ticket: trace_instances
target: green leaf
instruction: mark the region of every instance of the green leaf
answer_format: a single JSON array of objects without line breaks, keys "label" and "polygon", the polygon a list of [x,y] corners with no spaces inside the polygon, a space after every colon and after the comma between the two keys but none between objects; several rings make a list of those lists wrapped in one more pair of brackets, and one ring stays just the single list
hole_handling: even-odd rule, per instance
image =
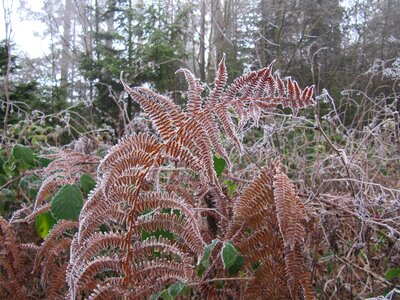
[{"label": "green leaf", "polygon": [[165,290],[161,291],[157,293],[151,295],[150,300],[156,300],[160,298],[160,297],[164,300],[172,300],[174,299],[170,293],[169,294],[169,290]]},{"label": "green leaf", "polygon": [[235,261],[238,256],[238,252],[234,246],[233,245],[231,241],[227,241],[223,246],[221,250],[223,264],[224,266],[224,268],[228,268],[234,265]]},{"label": "green leaf", "polygon": [[235,185],[231,180],[225,180],[224,183],[228,188],[228,196],[231,197],[232,197],[237,187],[236,183]]},{"label": "green leaf", "polygon": [[87,197],[90,191],[94,189],[96,184],[95,180],[88,174],[83,174],[80,178],[80,184],[81,188],[83,191],[85,196]]},{"label": "green leaf", "polygon": [[35,174],[33,174],[22,177],[19,183],[19,185],[24,192],[26,194],[32,199],[36,198],[37,193],[40,187],[42,182],[39,177]]},{"label": "green leaf", "polygon": [[153,294],[150,296],[150,300],[156,300],[160,297],[163,292],[164,291],[160,291],[160,292]]},{"label": "green leaf", "polygon": [[34,188],[39,188],[41,184],[42,181],[40,179],[38,175],[34,174],[32,174],[22,177],[19,183],[19,186],[24,190],[26,190]]},{"label": "green leaf", "polygon": [[56,222],[50,211],[46,212],[39,215],[35,218],[35,226],[36,232],[40,237],[45,238]]},{"label": "green leaf", "polygon": [[216,239],[214,239],[211,244],[210,244],[205,247],[204,254],[202,258],[198,264],[199,265],[200,265],[207,269],[209,266],[209,258],[212,251],[218,242],[218,240]]},{"label": "green leaf", "polygon": [[53,215],[57,220],[64,219],[77,220],[80,212],[83,206],[83,197],[80,190],[78,186],[74,184],[74,185],[67,184],[61,188],[53,198],[51,202],[51,211]]},{"label": "green leaf", "polygon": [[387,270],[385,274],[385,278],[389,280],[393,279],[397,277],[400,278],[400,268],[393,268],[388,270]]},{"label": "green leaf", "polygon": [[6,175],[6,173],[3,167],[3,166],[5,162],[3,158],[1,156],[0,158],[0,174],[5,175]]},{"label": "green leaf", "polygon": [[199,264],[201,265],[198,265],[197,272],[196,272],[198,277],[201,278],[206,270],[206,269],[203,265]]},{"label": "green leaf", "polygon": [[178,294],[182,291],[185,285],[183,282],[179,281],[169,287],[168,290],[170,295],[174,298],[176,298]]},{"label": "green leaf", "polygon": [[172,300],[174,299],[171,294],[170,294],[168,290],[164,290],[160,296],[163,300]]},{"label": "green leaf", "polygon": [[222,158],[220,158],[214,155],[213,159],[214,165],[214,169],[216,172],[218,177],[220,177],[224,170],[226,166],[226,161]]},{"label": "green leaf", "polygon": [[28,147],[18,144],[13,147],[12,152],[13,155],[16,160],[20,160],[28,164],[29,165],[33,166],[35,163],[34,159],[34,155],[31,149]]},{"label": "green leaf", "polygon": [[228,268],[228,271],[229,275],[235,275],[238,271],[239,273],[240,268],[243,266],[244,262],[244,257],[240,255],[239,254],[233,264],[233,265]]},{"label": "green leaf", "polygon": [[0,174],[0,186],[2,186],[6,183],[7,183],[8,180],[7,177],[2,174]]},{"label": "green leaf", "polygon": [[216,288],[219,289],[223,289],[224,285],[224,281],[220,280],[219,279],[216,283]]},{"label": "green leaf", "polygon": [[47,167],[53,160],[54,159],[50,159],[45,157],[38,157],[37,159],[39,162],[42,168],[43,167]]}]

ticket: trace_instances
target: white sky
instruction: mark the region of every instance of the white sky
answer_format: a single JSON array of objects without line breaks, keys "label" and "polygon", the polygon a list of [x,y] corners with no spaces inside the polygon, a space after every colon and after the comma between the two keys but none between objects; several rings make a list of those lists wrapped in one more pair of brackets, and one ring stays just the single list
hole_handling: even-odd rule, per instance
[{"label": "white sky", "polygon": [[42,39],[36,34],[43,32],[46,26],[39,21],[34,21],[28,20],[27,12],[22,8],[30,8],[35,11],[41,11],[43,4],[41,0],[34,0],[24,1],[21,11],[21,0],[1,0],[0,5],[0,40],[5,39],[6,35],[5,30],[4,7],[8,8],[12,8],[11,13],[11,24],[12,32],[11,39],[15,44],[16,49],[21,51],[31,58],[39,57],[48,51],[48,41]]}]

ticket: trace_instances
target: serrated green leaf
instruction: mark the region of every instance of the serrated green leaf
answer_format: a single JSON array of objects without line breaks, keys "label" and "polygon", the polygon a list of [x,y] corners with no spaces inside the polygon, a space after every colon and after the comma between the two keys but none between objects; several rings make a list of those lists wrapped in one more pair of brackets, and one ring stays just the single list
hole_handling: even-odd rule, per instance
[{"label": "serrated green leaf", "polygon": [[51,212],[48,211],[39,215],[35,218],[35,226],[36,232],[40,237],[45,238],[56,222],[56,221],[52,215]]},{"label": "serrated green leaf", "polygon": [[61,188],[53,198],[51,202],[51,211],[54,217],[58,220],[63,219],[78,220],[78,217],[83,205],[83,197],[80,190],[78,186],[74,184],[74,185],[67,184]]},{"label": "serrated green leaf", "polygon": [[28,147],[18,144],[13,147],[12,152],[13,155],[16,160],[20,160],[26,163],[31,166],[33,166],[35,163],[34,159],[34,155],[31,149]]},{"label": "serrated green leaf", "polygon": [[234,275],[239,272],[241,267],[243,266],[244,262],[244,257],[240,255],[239,254],[233,264],[233,265],[228,268],[228,271],[229,275]]},{"label": "serrated green leaf", "polygon": [[80,178],[80,185],[86,197],[88,196],[89,192],[95,188],[96,183],[94,179],[88,174],[83,174]]},{"label": "serrated green leaf", "polygon": [[218,240],[216,239],[214,239],[211,244],[207,245],[204,250],[204,254],[202,258],[198,264],[202,266],[207,269],[209,266],[209,258],[212,251],[218,242]]},{"label": "serrated green leaf", "polygon": [[185,285],[183,282],[177,281],[179,282],[177,282],[169,287],[168,290],[170,294],[173,298],[176,298],[179,293],[181,292]]},{"label": "serrated green leaf", "polygon": [[400,268],[393,268],[388,270],[387,270],[385,274],[385,278],[389,280],[393,279],[397,277],[400,278]]},{"label": "serrated green leaf", "polygon": [[233,265],[235,261],[238,256],[238,252],[234,246],[231,241],[227,241],[223,246],[221,250],[221,254],[223,263],[225,269],[230,267],[233,266]]},{"label": "serrated green leaf", "polygon": [[213,159],[214,165],[214,170],[216,171],[218,178],[222,174],[226,166],[226,161],[222,158],[220,158],[214,155]]}]

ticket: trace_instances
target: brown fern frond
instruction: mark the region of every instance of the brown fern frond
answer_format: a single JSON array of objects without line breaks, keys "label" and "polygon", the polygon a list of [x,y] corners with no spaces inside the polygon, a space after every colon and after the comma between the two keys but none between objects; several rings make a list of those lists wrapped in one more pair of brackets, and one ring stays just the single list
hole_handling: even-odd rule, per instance
[{"label": "brown fern frond", "polygon": [[302,247],[306,233],[306,225],[308,218],[304,204],[300,200],[295,193],[293,184],[283,172],[281,163],[278,160],[275,164],[274,191],[277,217],[280,231],[284,242],[284,246],[286,269],[288,280],[288,284],[293,300],[297,297],[299,288],[302,287],[304,293],[313,298],[310,288],[309,274],[304,265],[303,258]]},{"label": "brown fern frond", "polygon": [[264,68],[257,71],[256,76],[243,87],[240,98],[253,98],[254,96],[257,92],[257,87],[262,80],[263,76],[267,70],[268,69]]},{"label": "brown fern frond", "polygon": [[147,134],[140,133],[136,134],[136,133],[130,136],[122,138],[116,145],[112,147],[108,153],[100,163],[98,169],[98,173],[103,173],[106,169],[110,169],[116,161],[123,157],[128,156],[133,150],[142,151],[146,153],[150,153],[156,149],[159,143],[155,137]]},{"label": "brown fern frond", "polygon": [[[276,85],[277,91],[277,96],[282,98],[285,97],[286,93],[286,87],[283,81],[280,77],[279,73],[276,73],[275,78]],[[286,105],[283,106],[286,107]]]},{"label": "brown fern frond", "polygon": [[282,259],[275,257],[266,257],[260,264],[255,272],[254,279],[250,281],[246,288],[246,298],[253,299],[272,299],[283,300],[292,299],[287,285],[285,274],[285,265]]},{"label": "brown fern frond", "polygon": [[158,132],[164,140],[168,140],[175,132],[176,128],[168,116],[168,112],[159,104],[161,103],[154,102],[150,99],[148,97],[144,96],[137,91],[129,87],[126,83],[122,82],[125,89],[131,96],[133,100],[139,104],[152,121],[154,125]]},{"label": "brown fern frond", "polygon": [[28,251],[35,253],[39,250],[39,246],[36,245],[31,243],[26,243],[28,244],[21,244],[18,246],[21,250]]},{"label": "brown fern frond", "polygon": [[303,289],[303,293],[305,300],[313,300],[317,299],[316,295],[315,294],[314,289],[312,285],[311,275],[310,272],[306,271],[302,273],[301,280],[301,285]]},{"label": "brown fern frond", "polygon": [[91,165],[97,165],[99,158],[93,155],[85,154],[73,150],[65,149],[61,150],[57,148],[50,149],[56,153],[44,155],[44,157],[49,158],[54,160],[41,172],[44,174],[51,174],[61,172],[67,173],[71,174],[78,171],[88,173],[90,173]]},{"label": "brown fern frond", "polygon": [[138,217],[135,223],[135,227],[136,227],[138,231],[154,232],[155,231],[161,229],[176,233],[194,253],[200,255],[203,251],[205,244],[202,238],[199,234],[195,224],[186,218],[180,217],[174,214],[164,214],[156,213],[152,215],[146,215]]},{"label": "brown fern frond", "polygon": [[195,202],[192,194],[188,190],[177,183],[169,183],[166,188],[167,192],[174,193],[178,195],[180,197],[185,200],[185,202],[192,206],[195,206]]},{"label": "brown fern frond", "polygon": [[228,104],[226,103],[222,103],[217,107],[215,109],[215,113],[218,117],[223,127],[225,132],[230,139],[234,142],[234,144],[239,152],[239,153],[243,153],[243,148],[235,129],[230,114],[229,116],[228,108]]},{"label": "brown fern frond", "polygon": [[184,68],[180,69],[175,73],[183,72],[184,74],[189,87],[188,90],[188,95],[187,114],[189,118],[195,116],[201,111],[202,107],[202,102],[201,93],[203,90],[203,88],[200,83],[198,79],[188,70]]},{"label": "brown fern frond", "polygon": [[[273,178],[271,173],[267,167],[263,167],[260,172],[256,179],[246,188],[239,200],[236,204],[234,208],[235,214],[239,220],[245,221],[265,208],[269,209],[273,209],[274,201],[273,196],[273,192],[272,188]],[[253,208],[249,211],[249,207]]]},{"label": "brown fern frond", "polygon": [[172,122],[175,127],[180,128],[183,124],[186,118],[186,114],[182,111],[181,107],[175,104],[172,99],[169,98],[156,93],[149,89],[142,87],[138,87],[137,90],[148,97],[148,98],[153,99],[159,103],[159,104],[165,108]]},{"label": "brown fern frond", "polygon": [[[0,227],[1,233],[0,237],[2,241],[2,247],[0,248],[2,253],[4,250],[6,254],[10,256],[9,258],[12,259],[12,263],[14,267],[18,270],[23,268],[23,260],[21,256],[15,235],[11,225],[2,217],[0,215]],[[6,249],[1,249],[4,247]]]},{"label": "brown fern frond", "polygon": [[275,63],[275,60],[273,60],[263,73],[257,86],[254,94],[254,98],[271,97],[275,96],[275,81],[271,74],[272,72],[272,68]]},{"label": "brown fern frond", "polygon": [[123,261],[116,257],[99,257],[85,265],[82,265],[78,273],[74,279],[73,292],[74,296],[78,290],[84,291],[88,291],[94,289],[96,285],[93,278],[96,274],[103,273],[106,271],[112,271],[122,275],[124,272]]},{"label": "brown fern frond", "polygon": [[[216,153],[230,163],[227,153],[221,141],[223,134],[242,153],[242,145],[230,110],[237,114],[240,127],[252,120],[257,124],[262,112],[281,105],[295,110],[313,104],[313,87],[307,87],[302,91],[296,82],[288,79],[286,85],[278,76],[272,76],[272,63],[267,68],[244,75],[224,90],[227,78],[224,56],[219,64],[213,89],[206,102],[201,98],[202,86],[190,71],[181,68],[189,85],[187,112],[183,112],[173,101],[146,88],[132,88],[123,83],[125,89],[148,115],[159,135],[157,138],[142,134],[136,134],[121,140],[113,147],[102,161],[98,169],[98,183],[82,210],[79,220],[79,230],[71,242],[70,259],[66,274],[71,298],[83,297],[98,298],[145,298],[178,280],[189,283],[195,290],[208,292],[207,297],[221,298],[233,295],[242,297],[247,294],[262,299],[296,298],[301,287],[303,294],[311,295],[309,272],[305,268],[302,258],[303,252],[302,244],[305,234],[303,214],[306,208],[297,213],[293,208],[301,206],[295,201],[289,204],[288,199],[295,197],[294,188],[278,166],[262,168],[258,176],[242,192],[239,188],[232,197],[226,189],[222,187],[214,167],[213,157]],[[232,242],[244,258],[242,269],[250,278],[249,282],[233,280],[226,282],[223,289],[217,289],[215,284],[207,282],[211,278],[229,276],[219,252],[228,239]],[[206,247],[214,238],[219,240],[210,257],[210,266],[205,272],[202,279],[198,279],[194,271],[196,264],[203,257]],[[158,236],[161,232],[168,232],[169,239]]]},{"label": "brown fern frond", "polygon": [[285,260],[287,279],[288,277],[287,283],[291,293],[292,299],[296,299],[302,282],[302,278],[304,273],[303,268],[304,270],[303,263],[303,256],[299,245],[297,245],[293,248],[285,247]]},{"label": "brown fern frond", "polygon": [[209,99],[210,102],[215,103],[220,101],[220,98],[223,93],[226,82],[228,77],[227,74],[227,70],[225,64],[225,53],[224,53],[222,58],[218,66],[218,67],[214,84],[214,87],[210,94]]},{"label": "brown fern frond", "polygon": [[72,253],[69,267],[67,271],[67,279],[70,283],[77,275],[81,266],[88,263],[91,259],[99,255],[103,251],[107,251],[114,250],[123,249],[125,246],[124,242],[125,236],[119,233],[96,233],[90,237],[81,244],[79,248],[71,250]]},{"label": "brown fern frond", "polygon": [[132,259],[140,262],[140,256],[136,254],[144,250],[146,253],[146,248],[150,248],[154,251],[170,254],[172,254],[177,257],[179,257],[179,261],[183,263],[186,267],[190,268],[191,264],[193,260],[184,250],[185,248],[180,246],[178,243],[173,243],[169,240],[165,238],[161,237],[157,238],[153,236],[149,238],[140,242],[135,243],[135,247],[138,251],[134,251],[134,255]]},{"label": "brown fern frond", "polygon": [[295,89],[294,84],[291,78],[288,78],[287,83],[286,89],[287,93],[287,94],[288,99],[293,99],[297,98],[295,96]]},{"label": "brown fern frond", "polygon": [[204,168],[201,160],[192,153],[189,148],[185,146],[174,140],[169,140],[165,146],[165,157],[181,166],[192,168],[195,171],[200,172],[204,172]]},{"label": "brown fern frond", "polygon": [[106,202],[101,202],[92,209],[85,218],[80,221],[79,226],[78,238],[79,244],[90,237],[93,233],[99,230],[100,225],[114,223],[119,224],[120,227],[124,228],[128,222],[129,212],[122,211],[118,205],[113,204]]},{"label": "brown fern frond", "polygon": [[[52,195],[58,190],[58,188],[64,185],[73,183],[79,180],[81,174],[86,173],[93,174],[93,166],[98,164],[99,160],[98,156],[84,154],[70,150],[55,150],[55,154],[51,154],[44,156],[46,157],[54,159],[42,172],[44,179],[36,197],[34,207],[34,212]],[[24,218],[29,222],[32,218],[28,219]]]},{"label": "brown fern frond", "polygon": [[[230,168],[230,161],[229,157],[224,148],[221,142],[221,133],[213,115],[212,111],[210,109],[206,109],[204,113],[204,119],[203,126],[206,132],[208,133],[210,141],[215,152],[220,156],[228,163],[228,164]],[[231,129],[233,130],[229,132],[231,132],[235,129]]]},{"label": "brown fern frond", "polygon": [[27,299],[27,292],[24,286],[24,282],[27,276],[24,266],[24,261],[13,230],[11,226],[4,218],[0,216],[0,281],[4,282],[3,278],[7,279],[8,283],[3,285],[3,288],[0,292],[0,296],[5,295],[9,295],[8,297],[23,299]]},{"label": "brown fern frond", "polygon": [[[0,283],[4,283],[2,285],[3,290],[4,291],[0,290],[0,296],[6,299],[28,299],[27,293],[26,289],[23,284],[23,276],[22,278],[18,276],[17,270],[10,260],[0,254],[0,267],[6,275],[4,279],[0,277]],[[23,270],[18,270],[21,271]]]},{"label": "brown fern frond", "polygon": [[[106,173],[103,180],[104,190],[106,196],[110,196],[110,192],[115,188],[120,186],[129,185],[136,187],[143,180],[143,176],[145,172],[154,162],[154,157],[150,154],[143,151],[138,150],[134,150],[127,157],[122,157],[115,162],[112,169]],[[113,200],[112,198],[109,199]]]},{"label": "brown fern frond", "polygon": [[[146,210],[151,209],[170,208],[176,210],[178,210],[187,217],[195,224],[196,222],[195,218],[192,212],[192,207],[188,204],[181,198],[177,197],[175,194],[171,193],[149,192],[151,193],[144,193],[138,196],[137,201],[137,207],[136,207],[138,214]],[[129,195],[127,192],[126,196],[129,200]]]},{"label": "brown fern frond", "polygon": [[51,280],[47,279],[50,283],[46,290],[47,292],[47,299],[65,299],[66,272],[67,263],[65,262],[55,270],[53,268],[52,276]]},{"label": "brown fern frond", "polygon": [[88,216],[88,214],[95,206],[100,204],[101,202],[106,201],[106,196],[105,198],[104,192],[99,183],[97,183],[95,188],[89,193],[88,198],[83,205],[79,217],[79,223]]},{"label": "brown fern frond", "polygon": [[51,204],[49,203],[45,203],[47,204],[44,204],[39,207],[38,207],[32,212],[25,217],[25,218],[17,220],[14,219],[12,223],[23,222],[25,222],[30,223],[34,221],[37,216],[45,212],[50,210],[51,206]]},{"label": "brown fern frond", "polygon": [[283,249],[283,243],[282,239],[279,234],[276,233],[277,228],[274,228],[273,224],[264,224],[266,225],[257,230],[255,230],[248,236],[237,239],[237,246],[241,253],[245,253],[245,262],[246,266],[251,267],[251,265],[266,258],[274,255],[278,252],[277,249]]},{"label": "brown fern frond", "polygon": [[187,280],[194,277],[194,271],[186,268],[182,263],[175,262],[164,259],[156,259],[148,262],[143,262],[133,265],[135,276],[135,282],[139,283],[143,282],[150,277],[152,277],[153,281],[160,277],[168,278],[172,278],[183,281]]},{"label": "brown fern frond", "polygon": [[[41,276],[40,283],[44,289],[49,283],[52,284],[52,280],[50,280],[50,275],[52,278],[58,269],[60,261],[64,264],[67,260],[66,259],[70,249],[71,239],[67,238],[63,238],[53,245],[53,246],[46,254],[41,265]],[[65,264],[63,271],[65,274],[67,264]],[[65,279],[64,282],[65,284]]]},{"label": "brown fern frond", "polygon": [[202,162],[205,174],[208,178],[210,183],[214,184],[218,184],[217,176],[216,175],[213,164],[213,155],[211,149],[211,142],[207,133],[200,122],[194,118],[185,123],[185,124],[177,133],[175,140],[177,142],[191,150]]},{"label": "brown fern frond", "polygon": [[[260,173],[245,190],[234,207],[234,214],[237,220],[228,227],[228,238],[234,241],[236,245],[245,258],[245,267],[252,271],[254,264],[260,265],[254,272],[254,278],[246,288],[246,293],[253,298],[258,299],[270,298],[275,299],[297,299],[301,287],[309,299],[315,299],[311,286],[310,275],[304,265],[302,248],[305,235],[305,229],[304,225],[307,220],[305,207],[295,195],[294,186],[283,172],[280,163],[276,162],[272,170],[265,167],[261,169]],[[275,293],[277,287],[282,293]]]},{"label": "brown fern frond", "polygon": [[10,225],[12,223],[22,222],[20,220],[24,218],[23,216],[26,215],[28,215],[31,211],[32,210],[31,207],[22,207],[22,208],[17,210],[13,212],[11,218],[9,220]]},{"label": "brown fern frond", "polygon": [[245,108],[245,103],[241,101],[232,101],[232,99],[235,99],[237,94],[250,82],[252,82],[257,79],[258,73],[259,72],[253,71],[237,78],[233,82],[227,89],[223,95],[224,102],[229,102],[232,107],[238,116],[240,120],[239,127],[242,127],[247,119],[247,112]]},{"label": "brown fern frond", "polygon": [[222,97],[227,101],[231,100],[229,99],[234,99],[239,92],[246,87],[251,83],[255,82],[259,75],[260,71],[253,71],[239,77],[235,79],[231,85],[229,86],[225,92]]},{"label": "brown fern frond", "polygon": [[296,244],[302,244],[305,234],[305,224],[308,219],[304,205],[296,195],[294,189],[293,185],[285,173],[283,173],[281,164],[279,162],[276,167],[276,173],[274,177],[274,195],[275,199],[277,216],[279,223],[279,227],[286,246],[290,247],[292,250]]},{"label": "brown fern frond", "polygon": [[[78,226],[78,222],[69,220],[60,220],[52,229],[46,237],[39,249],[35,258],[33,271],[36,272],[39,266],[39,264],[43,259],[47,259],[51,248],[58,247],[60,243],[58,239],[65,231],[70,230]],[[68,240],[70,244],[70,239],[68,239]]]},{"label": "brown fern frond", "polygon": [[163,290],[165,287],[176,282],[177,281],[175,278],[162,276],[157,278],[156,281],[151,277],[144,279],[140,286],[136,287],[132,291],[128,292],[127,297],[127,298],[132,299],[146,299],[150,298],[151,295]]},{"label": "brown fern frond", "polygon": [[89,295],[88,299],[91,300],[100,300],[119,299],[123,299],[126,292],[124,291],[123,286],[123,280],[117,278],[121,282],[117,282],[115,279],[113,282],[107,282],[100,284],[97,285],[93,292]]},{"label": "brown fern frond", "polygon": [[[47,177],[42,183],[35,200],[34,209],[35,211],[40,205],[41,207],[42,203],[46,201],[47,197],[53,193],[55,189],[66,184],[71,183],[71,178],[67,177],[68,175],[64,173],[57,173]],[[65,174],[67,176],[61,176]]]}]

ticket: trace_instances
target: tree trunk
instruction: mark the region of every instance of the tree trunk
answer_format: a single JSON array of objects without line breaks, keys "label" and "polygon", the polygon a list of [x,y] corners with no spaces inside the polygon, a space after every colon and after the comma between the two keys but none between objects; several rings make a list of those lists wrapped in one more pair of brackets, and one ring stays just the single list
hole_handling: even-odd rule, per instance
[{"label": "tree trunk", "polygon": [[206,72],[205,51],[205,45],[206,33],[205,29],[206,17],[206,0],[201,0],[201,11],[200,32],[200,39],[199,60],[199,67],[200,77],[201,81],[205,82],[206,80]]},{"label": "tree trunk", "polygon": [[65,5],[63,23],[62,51],[61,58],[60,83],[60,87],[65,98],[67,97],[68,78],[71,56],[70,50],[71,36],[71,19],[73,16],[73,7],[72,0],[66,0]]}]

